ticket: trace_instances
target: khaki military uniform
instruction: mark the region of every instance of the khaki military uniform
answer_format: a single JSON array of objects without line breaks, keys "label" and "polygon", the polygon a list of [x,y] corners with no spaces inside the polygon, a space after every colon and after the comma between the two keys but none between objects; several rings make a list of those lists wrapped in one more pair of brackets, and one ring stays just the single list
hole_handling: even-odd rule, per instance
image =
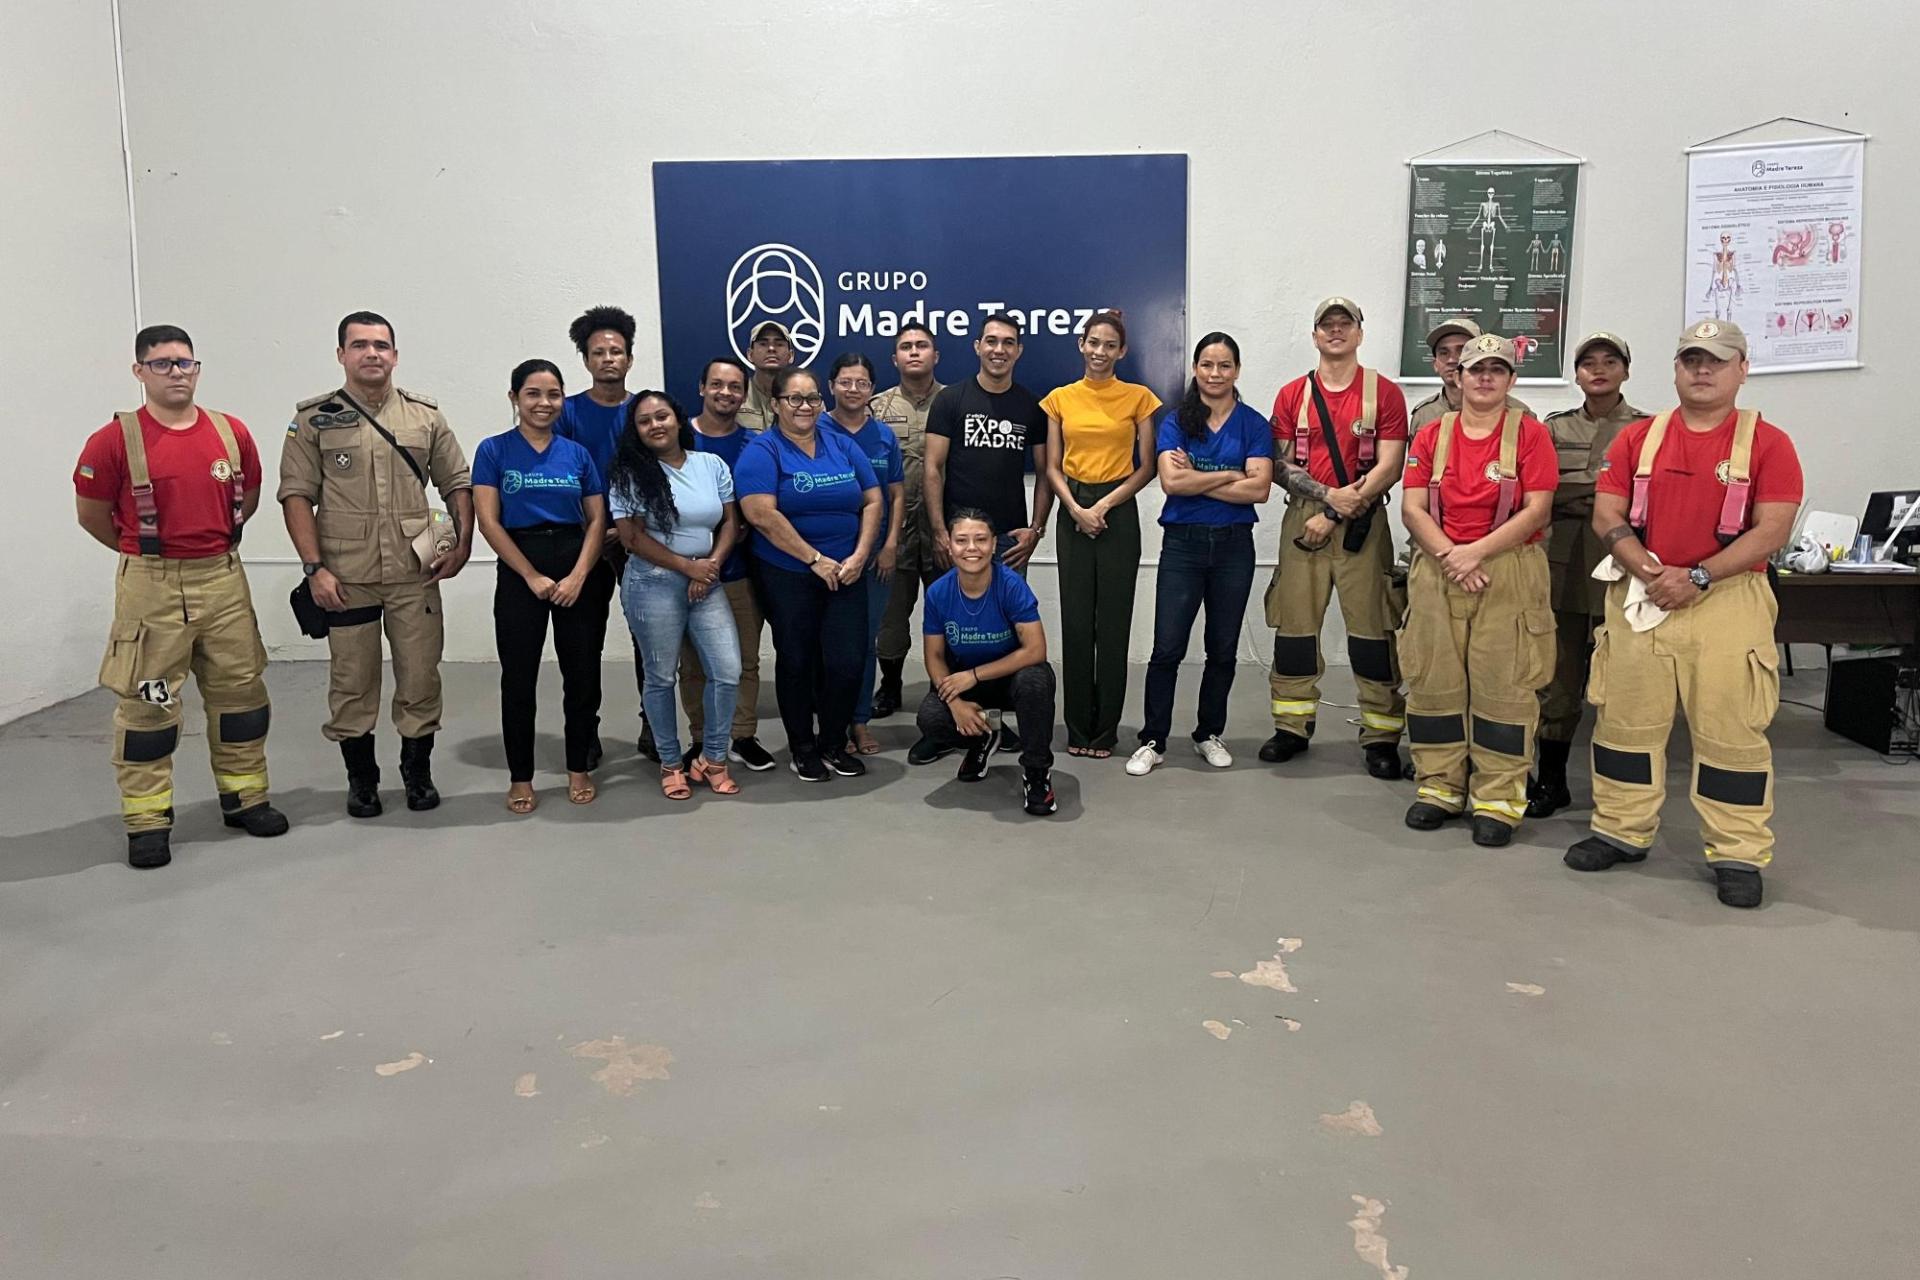
[{"label": "khaki military uniform", "polygon": [[913,643],[908,628],[921,584],[937,576],[930,522],[924,505],[924,470],[926,426],[931,404],[944,385],[935,381],[924,398],[916,401],[897,386],[875,396],[868,411],[893,431],[901,446],[904,482],[904,510],[895,572],[877,641],[878,657],[898,662],[907,656]]},{"label": "khaki military uniform", "polygon": [[[1409,411],[1409,440],[1424,425],[1438,419],[1445,413],[1459,411],[1459,406],[1447,404],[1444,386],[1432,395],[1421,401]],[[1506,398],[1506,409],[1517,410],[1523,414],[1533,417],[1533,410],[1522,401],[1510,395]]]},{"label": "khaki military uniform", "polygon": [[1555,616],[1557,652],[1553,681],[1541,692],[1542,712],[1540,739],[1568,743],[1576,736],[1584,705],[1583,697],[1593,646],[1593,633],[1605,617],[1606,584],[1592,579],[1592,571],[1607,556],[1591,526],[1594,493],[1598,472],[1615,437],[1628,424],[1648,416],[1623,400],[1598,421],[1588,415],[1585,406],[1553,413],[1545,419],[1558,455],[1559,477],[1548,544],[1551,600]]},{"label": "khaki military uniform", "polygon": [[[427,493],[410,467],[338,391],[300,402],[282,451],[279,501],[301,496],[316,504],[321,561],[341,582],[345,609],[330,618],[329,740],[342,741],[370,733],[377,724],[381,689],[382,623],[391,651],[396,685],[391,714],[402,737],[419,738],[437,732],[442,708],[439,666],[443,645],[443,616],[438,584],[429,584],[410,543],[429,523]],[[381,423],[422,467],[442,497],[472,486],[466,457],[434,400],[395,387],[383,405],[371,407]]]},{"label": "khaki military uniform", "polygon": [[770,392],[762,392],[755,376],[750,374],[747,383],[747,396],[737,416],[739,426],[756,431],[763,431],[775,425],[776,421],[773,397]]},{"label": "khaki military uniform", "polygon": [[[246,576],[237,551],[192,559],[163,556],[155,537],[151,554],[120,556],[109,642],[99,673],[99,683],[116,694],[114,762],[121,796],[123,823],[129,832],[169,829],[173,819],[172,763],[179,738],[181,700],[190,671],[204,703],[210,754],[222,811],[231,815],[266,802],[268,789],[265,743],[270,719],[269,698],[263,677],[266,660]],[[133,414],[121,414],[130,482],[138,489],[151,483],[140,428]],[[242,461],[230,425],[222,415],[209,412],[236,476]],[[162,477],[171,484],[226,481],[201,477]]]}]

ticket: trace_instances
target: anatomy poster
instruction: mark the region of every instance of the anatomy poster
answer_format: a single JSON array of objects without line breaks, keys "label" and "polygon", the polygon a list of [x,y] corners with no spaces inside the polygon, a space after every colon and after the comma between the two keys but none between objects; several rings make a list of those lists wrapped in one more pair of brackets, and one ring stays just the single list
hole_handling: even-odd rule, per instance
[{"label": "anatomy poster", "polygon": [[1748,334],[1751,370],[1783,372],[1857,367],[1864,138],[1700,148],[1689,154],[1685,320],[1688,325],[1703,319],[1733,319]]},{"label": "anatomy poster", "polygon": [[1425,335],[1434,324],[1448,316],[1468,316],[1484,328],[1515,340],[1521,382],[1563,382],[1567,312],[1567,283],[1572,267],[1578,163],[1516,163],[1504,165],[1413,164],[1407,238],[1404,248],[1407,285],[1403,329],[1401,376],[1408,381],[1434,381]]}]

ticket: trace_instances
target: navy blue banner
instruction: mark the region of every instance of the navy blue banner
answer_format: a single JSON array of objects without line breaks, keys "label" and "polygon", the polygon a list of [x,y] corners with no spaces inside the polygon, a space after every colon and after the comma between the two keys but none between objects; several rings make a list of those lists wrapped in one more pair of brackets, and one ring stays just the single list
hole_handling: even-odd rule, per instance
[{"label": "navy blue banner", "polygon": [[937,377],[950,384],[978,369],[972,346],[984,318],[1000,309],[1020,312],[1027,335],[1015,378],[1038,396],[1082,376],[1076,337],[1091,311],[1112,307],[1124,311],[1130,350],[1118,373],[1174,402],[1187,377],[1187,157],[1180,155],[1117,156],[738,162],[656,162],[653,167],[662,343],[668,385],[696,413],[698,375],[708,358],[730,352],[744,358],[753,328],[776,319],[793,333],[797,362],[824,370],[839,353],[857,349],[874,361],[881,389],[895,384],[891,341],[902,323],[916,319],[934,327],[941,356]]}]

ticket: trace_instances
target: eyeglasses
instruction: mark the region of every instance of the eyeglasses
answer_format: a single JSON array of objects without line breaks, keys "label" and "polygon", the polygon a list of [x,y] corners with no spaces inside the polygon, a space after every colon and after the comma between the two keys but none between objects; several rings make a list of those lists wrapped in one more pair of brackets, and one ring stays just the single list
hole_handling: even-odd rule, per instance
[{"label": "eyeglasses", "polygon": [[791,408],[797,410],[805,408],[820,408],[824,403],[824,397],[817,393],[805,395],[784,395],[777,398]]},{"label": "eyeglasses", "polygon": [[833,389],[838,392],[858,392],[871,390],[874,385],[871,381],[864,379],[854,381],[840,380],[833,383]]},{"label": "eyeglasses", "polygon": [[192,374],[199,369],[201,362],[191,358],[163,358],[140,361],[142,365],[153,374],[165,376],[177,369],[182,374]]}]

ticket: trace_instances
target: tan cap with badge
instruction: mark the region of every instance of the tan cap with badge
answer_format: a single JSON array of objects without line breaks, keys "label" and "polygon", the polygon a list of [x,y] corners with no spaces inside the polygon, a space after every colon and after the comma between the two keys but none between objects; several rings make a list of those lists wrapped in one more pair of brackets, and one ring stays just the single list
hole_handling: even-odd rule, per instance
[{"label": "tan cap with badge", "polygon": [[1470,339],[1479,337],[1482,333],[1480,326],[1474,320],[1464,317],[1449,317],[1430,329],[1425,338],[1430,349],[1434,349],[1443,338],[1452,334],[1458,334]]},{"label": "tan cap with badge", "polygon": [[1604,345],[1610,347],[1619,355],[1623,362],[1630,364],[1631,360],[1630,348],[1624,339],[1608,331],[1595,331],[1582,339],[1576,348],[1574,357],[1576,366],[1591,348]]},{"label": "tan cap with badge", "polygon": [[1459,367],[1463,373],[1488,360],[1499,360],[1505,363],[1511,371],[1517,366],[1514,342],[1507,338],[1496,334],[1484,333],[1472,338],[1461,353]]},{"label": "tan cap with badge", "polygon": [[1336,295],[1325,298],[1316,305],[1313,314],[1313,322],[1316,328],[1329,311],[1339,310],[1347,313],[1356,324],[1365,324],[1361,308],[1349,298]]},{"label": "tan cap with badge", "polygon": [[751,341],[758,341],[766,335],[771,330],[778,336],[780,340],[792,346],[790,334],[784,325],[777,321],[769,320],[763,322],[754,329],[751,336]]},{"label": "tan cap with badge", "polygon": [[1681,335],[1676,350],[1676,356],[1683,355],[1692,350],[1700,350],[1719,360],[1745,359],[1749,353],[1746,335],[1737,324],[1728,320],[1703,320],[1691,326]]}]

